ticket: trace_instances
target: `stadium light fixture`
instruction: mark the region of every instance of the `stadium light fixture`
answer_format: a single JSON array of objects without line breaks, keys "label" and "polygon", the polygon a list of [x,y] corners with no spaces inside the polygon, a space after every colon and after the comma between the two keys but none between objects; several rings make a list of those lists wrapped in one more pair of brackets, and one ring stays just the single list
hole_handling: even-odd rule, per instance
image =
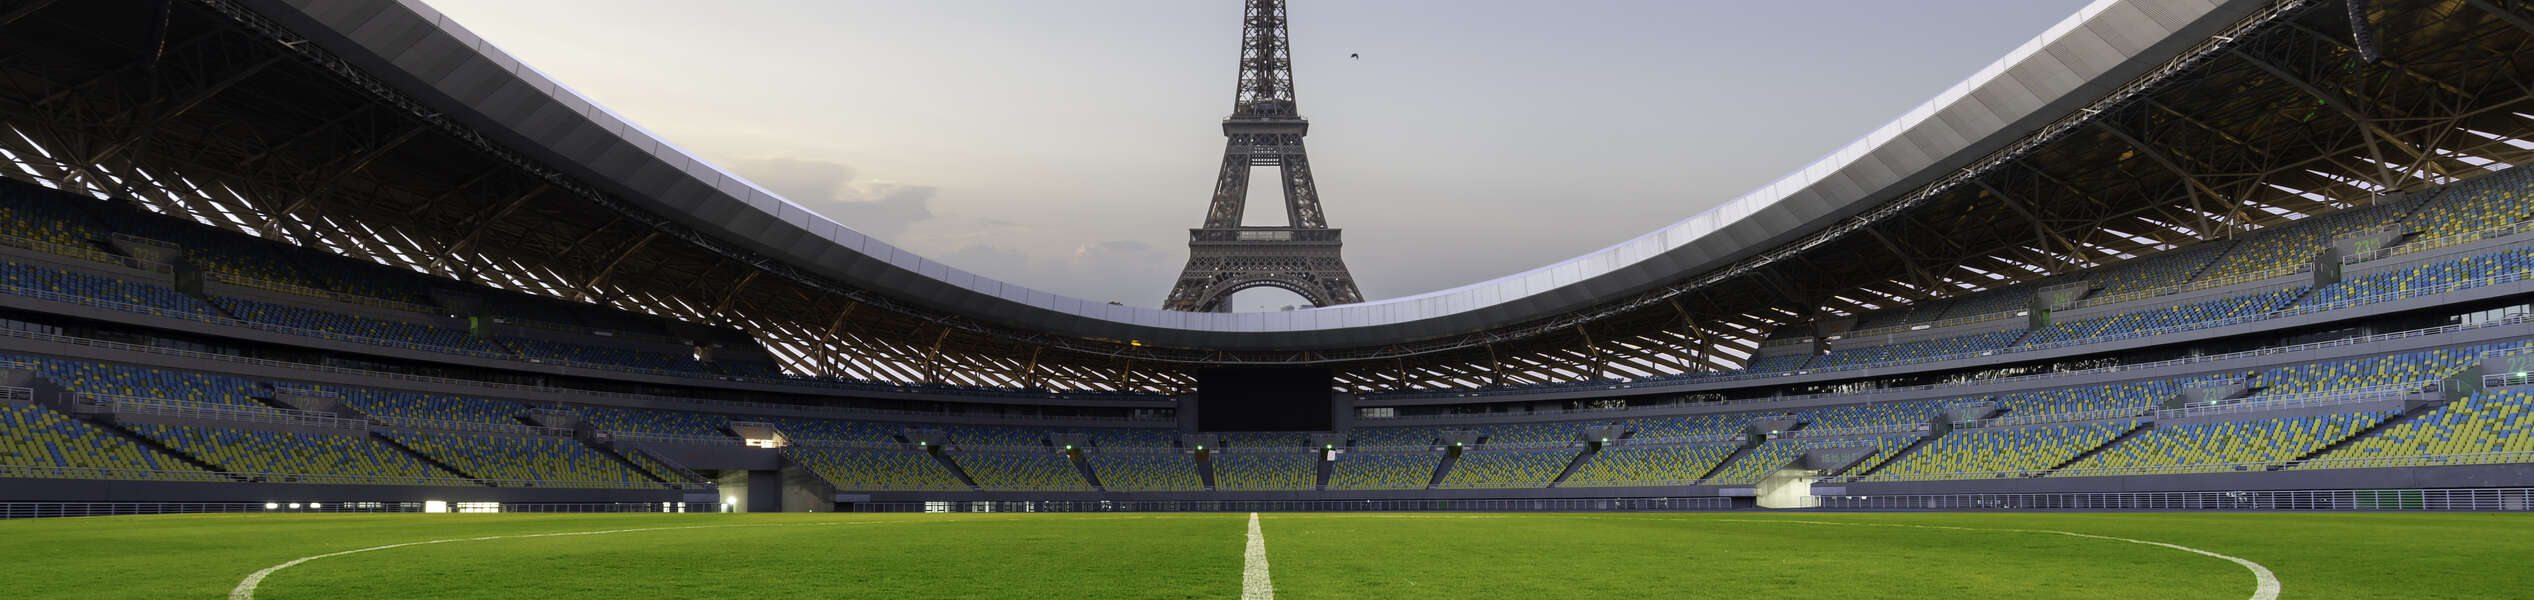
[{"label": "stadium light fixture", "polygon": [[301,508],[301,503],[290,503],[289,508],[293,510],[297,510]]},{"label": "stadium light fixture", "polygon": [[274,503],[269,502],[264,505],[265,510],[274,510],[279,508],[279,503]]}]

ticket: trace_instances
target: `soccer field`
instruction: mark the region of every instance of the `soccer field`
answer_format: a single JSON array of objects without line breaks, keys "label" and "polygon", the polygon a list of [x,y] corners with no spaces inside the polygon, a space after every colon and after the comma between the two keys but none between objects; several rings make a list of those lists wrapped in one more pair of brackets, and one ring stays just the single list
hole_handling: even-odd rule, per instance
[{"label": "soccer field", "polygon": [[2534,516],[2477,514],[1918,514],[1905,513],[1705,514],[1261,514],[1258,521],[1265,561],[1248,558],[1250,514],[832,514],[357,515],[263,514],[38,519],[0,523],[0,555],[9,557],[11,598],[701,598],[1238,598],[1267,589],[1245,589],[1245,569],[1260,569],[1279,598],[1623,598],[1770,594],[1784,597],[2257,598],[2260,573],[2270,573],[2284,598],[2517,598],[2534,588]]}]

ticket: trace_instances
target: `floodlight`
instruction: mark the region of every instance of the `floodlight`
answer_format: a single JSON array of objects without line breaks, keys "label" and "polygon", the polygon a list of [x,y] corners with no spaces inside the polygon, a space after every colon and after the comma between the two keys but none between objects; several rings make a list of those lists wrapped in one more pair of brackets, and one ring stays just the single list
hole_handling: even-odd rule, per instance
[{"label": "floodlight", "polygon": [[265,509],[270,510],[278,509],[279,505],[276,503],[271,503],[269,502],[264,505]]}]

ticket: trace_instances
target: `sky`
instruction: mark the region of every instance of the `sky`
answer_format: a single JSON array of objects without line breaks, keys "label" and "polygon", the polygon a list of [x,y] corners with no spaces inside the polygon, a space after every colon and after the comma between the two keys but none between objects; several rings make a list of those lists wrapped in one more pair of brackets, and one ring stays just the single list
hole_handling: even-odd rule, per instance
[{"label": "sky", "polygon": [[[1219,124],[1231,109],[1242,7],[1236,0],[720,0],[429,0],[433,7],[568,86],[708,160],[862,232],[970,272],[1070,296],[1157,307],[1186,259],[1186,230],[1200,224],[1224,146]],[[1867,133],[1964,78],[2083,6],[2086,0],[1820,0],[1809,2],[1678,0],[1289,0],[1298,105],[1313,125],[1306,141],[1328,223],[1345,231],[1345,259],[1368,300],[1404,296],[1483,281],[1604,248],[1687,217],[1776,179]],[[1285,291],[1263,290],[1236,298],[1235,310],[1272,310],[1303,302]],[[1281,222],[1280,196],[1254,193],[1250,214]]]}]

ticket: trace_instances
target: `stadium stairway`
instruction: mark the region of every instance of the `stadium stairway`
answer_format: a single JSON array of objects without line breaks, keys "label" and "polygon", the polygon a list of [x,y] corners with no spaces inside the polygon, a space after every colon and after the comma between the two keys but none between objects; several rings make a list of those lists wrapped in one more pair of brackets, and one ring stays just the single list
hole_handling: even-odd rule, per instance
[{"label": "stadium stairway", "polygon": [[1761,436],[1754,435],[1747,439],[1731,453],[1697,478],[1700,481],[1709,480],[1724,472],[1730,467],[1744,458],[1762,443]]},{"label": "stadium stairway", "polygon": [[1577,454],[1559,473],[1551,482],[1543,487],[1556,488],[1575,472],[1598,454],[1603,446],[1599,444],[1588,444],[1585,449]]},{"label": "stadium stairway", "polygon": [[248,478],[236,474],[229,469],[212,463],[154,439],[130,430],[100,415],[84,415],[72,413],[63,413],[79,420],[85,421],[108,433],[122,438],[146,449],[188,464],[200,469],[240,482],[249,482]]},{"label": "stadium stairway", "polygon": [[37,404],[72,419],[86,423],[105,433],[119,437],[144,449],[239,482],[246,482],[247,478],[235,474],[226,469],[149,437],[130,430],[115,421],[106,413],[95,413],[76,410],[67,405],[68,400],[60,400],[61,404],[57,404],[52,400],[67,398],[68,387],[41,375],[29,377],[29,386],[37,390]]},{"label": "stadium stairway", "polygon": [[1465,448],[1456,446],[1451,448],[1439,462],[1425,489],[1437,489],[1446,478],[1464,452]]},{"label": "stadium stairway", "polygon": [[[1819,470],[1818,477],[1829,477],[1840,476],[1853,469],[1871,464],[1866,468],[1880,467],[1879,463],[1873,463],[1878,457],[1879,449],[1854,454],[1824,468]],[[1797,461],[1807,461],[1808,457],[1815,454],[1814,450],[1809,448],[1797,456]],[[1914,447],[1926,438],[1922,437],[1911,443],[1910,447]]]},{"label": "stadium stairway", "polygon": [[1088,486],[1093,490],[1106,491],[1105,487],[1097,476],[1096,471],[1081,454],[1079,450],[1067,452],[1068,461],[1072,464]]},{"label": "stadium stairway", "polygon": [[[1895,463],[1899,462],[1937,439],[1950,434],[1950,431],[1940,432],[1930,431],[1887,457],[1882,458],[1870,467],[1854,475],[1862,477],[1872,475]],[[1862,456],[1860,460],[1866,459]]]},{"label": "stadium stairway", "polygon": [[1326,491],[1334,473],[1335,462],[1327,460],[1316,460],[1315,465],[1315,483],[1313,489]]},{"label": "stadium stairway", "polygon": [[[801,460],[795,452],[796,446],[786,445],[776,448],[783,469],[795,469],[799,471],[808,473],[825,483],[832,489],[848,489],[813,467],[810,462]],[[683,466],[672,463],[673,466],[683,469]]]},{"label": "stadium stairway", "polygon": [[[370,439],[416,458],[424,463],[488,486],[494,485],[483,482],[481,477],[406,445],[393,437],[377,431],[372,431],[367,434]],[[626,457],[621,456],[611,448],[603,447],[585,439],[576,439],[576,441],[634,473],[650,477],[654,482],[668,483],[665,479],[658,477]],[[336,402],[328,412],[347,418],[368,419],[372,417],[349,403]],[[275,408],[289,410],[301,410],[306,407],[294,405],[279,398],[277,390],[275,397],[254,397],[258,402]],[[537,425],[525,415],[513,416],[520,424]]]},{"label": "stadium stairway", "polygon": [[441,469],[465,479],[474,480],[483,485],[492,486],[480,477],[411,447],[392,437],[374,430],[367,434],[371,440],[416,458],[425,464]]},{"label": "stadium stairway", "polygon": [[2224,247],[2202,262],[2188,274],[2171,284],[2175,286],[2187,285],[2197,281],[2204,275],[2237,245],[2237,240],[2229,238],[2222,238],[2212,243],[2222,243]]},{"label": "stadium stairway", "polygon": [[940,447],[932,446],[920,450],[936,461],[947,470],[958,480],[972,490],[981,490],[972,477],[946,453],[940,451]]},{"label": "stadium stairway", "polygon": [[2097,454],[2125,443],[2129,440],[2151,430],[2155,425],[2153,419],[2140,419],[2133,427],[2107,440],[2101,444],[2078,453],[2066,460],[2035,473],[2033,477],[2047,477],[2071,465],[2077,464]]},{"label": "stadium stairway", "polygon": [[2299,287],[2293,295],[2280,302],[2261,307],[2258,312],[2265,312],[2279,310],[2284,308],[2297,306],[2299,303],[2331,286],[2320,286],[2307,285]]},{"label": "stadium stairway", "polygon": [[[631,452],[671,470],[671,474],[676,476],[690,483],[703,483],[711,481],[684,464],[661,453],[657,453],[645,448],[637,447],[623,447]],[[802,469],[806,471],[815,472],[808,469]]]},{"label": "stadium stairway", "polygon": [[1192,461],[1202,484],[1209,492],[1217,489],[1215,469],[1212,463],[1212,453],[1202,453],[1197,459]]},{"label": "stadium stairway", "polygon": [[2420,415],[2434,411],[2448,403],[2442,398],[2436,401],[2411,405],[2401,412],[2389,418],[2384,419],[2371,426],[2277,465],[2272,466],[2267,470],[2276,471],[2286,470],[2300,466],[2306,462],[2329,454],[2344,447],[2373,437],[2379,433],[2417,419]]},{"label": "stadium stairway", "polygon": [[620,453],[613,447],[597,443],[590,439],[575,436],[575,441],[590,449],[599,455],[607,458],[631,472],[648,478],[655,482],[670,483],[665,479]]}]

